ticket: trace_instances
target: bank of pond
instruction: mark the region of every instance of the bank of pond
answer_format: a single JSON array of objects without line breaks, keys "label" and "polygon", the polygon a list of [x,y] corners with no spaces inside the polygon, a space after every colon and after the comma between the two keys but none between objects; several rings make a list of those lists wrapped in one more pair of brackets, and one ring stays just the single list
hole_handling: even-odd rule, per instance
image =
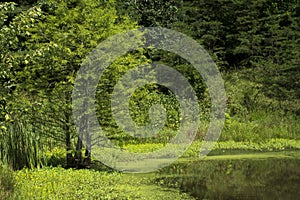
[{"label": "bank of pond", "polygon": [[[9,172],[1,170],[1,187],[6,184],[6,188],[1,188],[1,199],[117,199],[213,199],[297,199],[300,194],[300,151],[296,150],[289,150],[273,152],[259,152],[239,151],[214,151],[209,155],[203,158],[181,158],[169,166],[152,173],[143,174],[139,173],[135,174],[112,171],[103,171],[103,167],[98,167],[95,165],[93,169],[65,169],[61,167],[45,167],[38,169],[25,169],[13,172],[13,180],[9,186],[7,174]],[[2,175],[6,172],[6,176]]]}]

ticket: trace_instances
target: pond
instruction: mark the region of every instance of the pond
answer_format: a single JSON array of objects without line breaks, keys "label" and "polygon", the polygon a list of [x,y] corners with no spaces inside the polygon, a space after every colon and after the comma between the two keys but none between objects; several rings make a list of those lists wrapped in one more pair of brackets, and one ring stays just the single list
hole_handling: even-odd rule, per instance
[{"label": "pond", "polygon": [[299,151],[288,151],[286,152],[254,153],[249,154],[209,156],[204,159],[182,159],[170,166],[161,170],[157,175],[156,182],[164,186],[180,188],[183,192],[187,192],[197,199],[298,199],[300,192],[300,162]]}]

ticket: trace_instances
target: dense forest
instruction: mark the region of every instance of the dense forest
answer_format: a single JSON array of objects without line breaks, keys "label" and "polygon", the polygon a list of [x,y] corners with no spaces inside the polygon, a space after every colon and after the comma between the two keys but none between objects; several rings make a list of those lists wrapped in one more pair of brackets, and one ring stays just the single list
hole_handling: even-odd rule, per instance
[{"label": "dense forest", "polygon": [[[83,141],[74,123],[72,108],[72,95],[77,73],[88,55],[98,44],[115,35],[126,31],[143,27],[163,27],[177,31],[197,41],[209,54],[214,61],[224,80],[227,106],[225,124],[218,143],[212,152],[221,152],[229,150],[239,150],[268,152],[300,149],[300,2],[296,0],[191,0],[141,0],[137,1],[129,0],[16,0],[0,3],[0,154],[1,170],[16,178],[30,172],[22,170],[52,167],[63,167],[68,169],[97,168],[106,171],[111,171],[113,167],[104,165],[93,157],[93,141],[87,144]],[[183,157],[188,159],[197,158],[199,154],[199,148],[209,126],[211,110],[210,93],[203,77],[188,61],[171,52],[149,48],[135,50],[116,59],[104,72],[97,86],[95,97],[96,116],[105,136],[122,149],[138,153],[156,150],[166,145],[179,129],[182,118],[181,107],[175,95],[168,87],[157,84],[149,84],[133,92],[129,103],[130,117],[140,126],[145,126],[150,123],[149,110],[153,105],[159,104],[163,106],[167,115],[165,123],[160,131],[153,137],[139,137],[125,133],[114,118],[111,103],[114,88],[120,78],[128,71],[147,64],[158,63],[170,66],[184,76],[192,86],[197,95],[200,113],[198,130],[194,141]],[[215,185],[206,186],[208,196],[189,191],[189,186],[186,181],[181,189],[196,198],[223,199],[219,194],[222,181],[217,179]],[[182,163],[177,169],[171,168],[162,172],[157,180],[160,185],[176,188],[181,179],[176,178],[176,184],[170,180],[161,178],[163,173],[184,173],[186,163]],[[0,175],[0,199],[6,199],[13,194],[14,180],[9,187],[7,177]],[[293,184],[300,180],[299,167],[299,159],[294,159],[292,164]],[[143,199],[129,192],[128,196],[108,197],[102,199]],[[225,174],[230,174],[231,166],[225,162]],[[62,169],[51,168],[54,174],[64,173]],[[297,185],[288,191],[292,194],[297,193]],[[155,81],[155,75],[149,69],[148,76]],[[27,199],[35,199],[24,192],[23,197]],[[108,174],[116,183],[121,179]],[[78,194],[81,199],[96,199],[96,197],[83,197]],[[85,176],[93,176],[90,171],[84,171]],[[243,163],[239,163],[235,166],[243,168]],[[189,198],[180,195],[179,199]],[[82,115],[89,115],[83,111]],[[175,199],[170,193],[170,198]]]}]

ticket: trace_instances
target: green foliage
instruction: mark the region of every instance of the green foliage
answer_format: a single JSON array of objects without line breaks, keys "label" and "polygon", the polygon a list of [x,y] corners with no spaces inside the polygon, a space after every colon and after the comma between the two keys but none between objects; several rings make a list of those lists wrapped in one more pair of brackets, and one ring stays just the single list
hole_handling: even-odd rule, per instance
[{"label": "green foliage", "polygon": [[[172,94],[164,94],[157,91],[157,87],[155,84],[154,86],[137,90],[131,98],[131,100],[129,103],[133,111],[132,116],[133,120],[138,124],[143,125],[150,123],[149,112],[151,107],[156,104],[162,105],[165,109],[166,115],[167,116],[164,127],[175,130],[179,128],[180,112],[180,105],[179,105],[175,95],[171,93]],[[156,115],[160,115],[157,112]]]},{"label": "green foliage", "polygon": [[123,147],[124,148],[129,151],[132,152],[139,153],[143,153],[152,152],[159,149],[164,147],[165,146],[161,143],[146,143],[144,144],[130,144]]},{"label": "green foliage", "polygon": [[60,166],[65,167],[66,165],[66,149],[56,147],[56,148],[49,150],[44,151],[43,154],[43,158],[46,166],[50,166],[55,167]]},{"label": "green foliage", "polygon": [[[71,94],[76,73],[86,55],[99,43],[108,37],[126,30],[136,28],[138,24],[142,26],[163,26],[175,29],[185,33],[200,42],[209,52],[224,73],[228,99],[228,110],[224,131],[220,139],[229,142],[232,148],[238,148],[230,141],[240,141],[242,146],[250,144],[250,149],[272,149],[295,148],[290,139],[299,139],[299,115],[300,111],[299,94],[299,10],[299,4],[296,0],[288,1],[258,0],[254,1],[236,0],[228,0],[206,1],[202,0],[177,2],[156,0],[128,1],[118,1],[88,0],[80,1],[42,0],[35,4],[29,1],[18,1],[21,6],[8,2],[0,4],[0,156],[2,161],[16,168],[39,166],[45,160],[50,166],[65,165],[62,157],[63,153],[74,154],[75,143],[81,156],[82,148],[76,134],[71,117]],[[150,49],[140,49],[116,60],[107,70],[98,85],[96,96],[97,117],[107,136],[119,145],[137,152],[152,151],[167,143],[175,134],[181,118],[180,107],[173,93],[160,86],[151,84],[134,91],[129,103],[130,115],[136,124],[143,126],[151,122],[149,115],[152,106],[158,103],[162,104],[167,114],[165,127],[154,137],[143,139],[136,139],[120,129],[113,118],[110,103],[112,92],[116,83],[127,71],[152,62],[167,63],[184,75],[197,93],[201,111],[199,132],[196,139],[202,139],[208,126],[210,107],[209,93],[200,75],[184,60],[168,52]],[[123,16],[126,12],[131,19],[136,19],[136,23]],[[129,146],[140,143],[160,143],[143,145]],[[154,80],[154,74],[149,71],[148,76]],[[186,154],[197,155],[194,150]],[[42,156],[41,152],[45,149],[49,149]],[[60,150],[65,145],[66,151]],[[124,90],[125,86],[121,86],[120,90]]]},{"label": "green foliage", "polygon": [[221,70],[226,71],[234,69],[241,69],[246,68],[250,69],[247,78],[252,81],[263,85],[262,92],[271,98],[276,98],[282,100],[295,100],[299,99],[299,61],[299,14],[299,2],[295,0],[289,1],[278,1],[264,0],[248,1],[218,0],[214,1],[197,0],[193,1],[183,1],[183,5],[179,7],[178,18],[181,19],[171,25],[172,28],[187,34],[201,43],[214,59]]},{"label": "green foliage", "polygon": [[[222,141],[218,142],[213,148],[211,154],[219,154],[217,153],[226,154],[235,152],[239,153],[248,152],[270,152],[274,151],[293,150],[300,150],[300,140],[284,139],[272,139],[259,142],[251,142],[243,141],[239,142],[231,141]],[[160,143],[146,143],[142,144],[132,144],[124,145],[123,148],[128,151],[138,153],[146,153],[155,151],[160,149],[164,147],[164,144]],[[194,141],[191,145],[182,156],[182,158],[198,158],[202,143],[201,141]],[[176,147],[174,144],[174,152],[176,151]]]},{"label": "green foliage", "polygon": [[177,190],[165,191],[151,184],[148,177],[146,176],[123,175],[118,173],[113,173],[99,172],[91,170],[73,170],[71,169],[67,170],[60,168],[45,168],[40,170],[28,170],[26,169],[21,171],[15,172],[16,186],[16,191],[14,195],[15,199],[92,199],[118,199],[122,200],[137,199],[149,199],[153,200],[157,199],[192,199],[187,195],[182,195]]},{"label": "green foliage", "polygon": [[[150,60],[144,55],[147,50],[139,50],[119,58],[108,67],[105,71],[99,82],[96,93],[96,104],[97,116],[101,126],[108,137],[118,143],[134,142],[134,135],[129,135],[120,127],[118,125],[114,118],[112,109],[120,114],[127,113],[122,106],[129,110],[131,119],[137,126],[145,126],[151,123],[150,114],[152,107],[158,104],[162,106],[166,114],[166,120],[162,130],[154,137],[150,137],[147,139],[138,139],[135,141],[166,141],[171,136],[165,134],[170,130],[178,130],[180,118],[181,120],[180,106],[174,94],[167,90],[167,92],[162,92],[160,86],[153,83],[157,81],[155,77],[156,73],[149,64]],[[123,90],[132,95],[126,103],[119,98],[113,98],[112,93],[122,93]],[[120,83],[120,80],[124,74],[128,72],[129,70],[131,73],[130,81]],[[141,71],[137,70],[139,66],[143,66],[143,71],[146,75],[148,82],[142,79],[135,80],[140,77]],[[143,86],[134,90],[133,89],[137,83],[136,81],[140,81]],[[118,108],[111,108],[111,102],[119,106]],[[160,113],[155,113],[156,117],[160,116]],[[145,134],[143,133],[135,133],[138,134]]]},{"label": "green foliage", "polygon": [[[150,62],[143,54],[143,50],[140,50],[120,57],[116,60],[105,70],[97,87],[96,96],[96,107],[97,115],[99,122],[103,129],[107,134],[108,137],[113,138],[121,138],[126,139],[123,137],[125,133],[120,129],[119,129],[117,124],[114,119],[112,111],[111,102],[113,101],[112,96],[113,91],[120,91],[124,90],[124,85],[119,84],[119,88],[115,88],[115,86],[125,73],[129,71],[129,70],[133,70],[137,73],[137,67],[142,66]],[[143,98],[140,96],[145,96],[149,94],[145,91],[139,94],[137,98]],[[138,112],[137,108],[131,109],[129,108],[132,115],[132,112]],[[118,98],[113,100],[116,101],[116,104],[120,104]],[[153,74],[149,73],[149,77],[153,79]],[[130,85],[131,87],[133,83],[124,83]],[[127,107],[123,104],[120,105]],[[133,90],[128,92],[134,92]]]},{"label": "green foliage", "polygon": [[127,187],[127,193],[125,188],[121,188],[114,193],[113,189],[120,180],[120,175],[116,174],[109,174],[83,170],[73,171],[75,170],[65,170],[61,168],[53,168],[51,169],[45,169],[37,171],[30,171],[26,170],[20,171],[16,173],[16,187],[20,192],[20,194],[17,194],[17,198],[22,199],[91,199],[95,199],[101,197],[109,199],[115,198],[126,199],[135,197],[135,193],[128,193],[131,189]]},{"label": "green foliage", "polygon": [[14,191],[14,187],[15,181],[13,172],[10,168],[5,165],[0,164],[0,198],[1,200],[5,200],[9,198],[13,193]]},{"label": "green foliage", "polygon": [[299,139],[299,134],[298,136],[299,128],[298,122],[300,118],[291,114],[284,115],[279,111],[275,111],[271,114],[265,111],[253,111],[248,114],[245,118],[240,118],[234,117],[226,120],[224,131],[221,137],[221,140],[248,141],[260,142],[272,138],[280,138],[295,139]]},{"label": "green foliage", "polygon": [[299,104],[298,100],[291,100],[287,99],[284,101],[272,98],[269,97],[262,92],[264,89],[264,85],[251,81],[247,78],[248,72],[239,71],[239,73],[235,72],[230,73],[225,76],[226,81],[225,81],[227,96],[228,107],[225,125],[223,133],[221,136],[221,140],[250,141],[258,142],[272,138],[276,138],[299,139],[299,124],[298,126],[299,117],[297,114],[299,108]]},{"label": "green foliage", "polygon": [[126,14],[133,19],[139,23],[139,25],[147,27],[156,26],[168,27],[170,24],[177,20],[177,14],[179,2],[178,2],[174,0],[165,0],[167,1],[159,0],[145,0],[133,1],[129,0],[121,1],[116,1],[118,2],[119,12],[122,13],[126,11]]},{"label": "green foliage", "polygon": [[[36,5],[13,16],[9,23],[1,25],[0,33],[1,49],[0,47],[1,63],[0,77],[1,87],[1,94],[0,98],[1,104],[0,110],[1,114],[1,127],[6,128],[2,123],[2,116],[10,116],[14,122],[18,116],[25,116],[23,120],[36,130],[36,134],[45,141],[49,141],[48,137],[57,142],[60,147],[63,141],[68,151],[74,148],[73,140],[76,136],[71,118],[71,94],[76,73],[86,55],[100,42],[113,35],[122,31],[136,27],[135,23],[131,22],[126,18],[121,18],[117,21],[117,14],[114,5],[114,1],[94,1],[90,0],[80,1],[70,1],[66,2],[58,0],[51,0],[47,1],[41,1]],[[1,19],[8,19],[7,12],[15,9],[14,4],[1,4]]]}]

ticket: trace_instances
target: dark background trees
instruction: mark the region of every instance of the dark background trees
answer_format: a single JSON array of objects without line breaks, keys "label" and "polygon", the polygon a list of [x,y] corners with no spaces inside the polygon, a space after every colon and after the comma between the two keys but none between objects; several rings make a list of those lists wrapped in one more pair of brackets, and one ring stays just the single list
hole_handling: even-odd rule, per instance
[{"label": "dark background trees", "polygon": [[[77,137],[72,124],[71,113],[71,93],[76,73],[87,53],[99,43],[108,37],[122,31],[142,26],[160,26],[170,28],[186,34],[199,42],[210,54],[229,83],[233,74],[253,88],[244,88],[243,97],[239,106],[250,110],[254,105],[255,97],[253,91],[264,95],[268,100],[265,107],[275,104],[275,109],[282,109],[285,113],[290,112],[296,115],[300,115],[300,58],[300,5],[298,0],[256,0],[252,1],[240,0],[198,0],[188,1],[160,0],[120,1],[100,0],[96,1],[88,0],[81,1],[75,0],[70,1],[48,0],[35,1],[31,0],[19,1],[15,4],[1,3],[0,18],[0,130],[4,132],[22,128],[22,133],[29,132],[35,137],[41,137],[44,144],[61,146],[65,145],[69,157],[74,149]],[[132,62],[120,62],[123,70],[128,66],[153,61],[169,64],[186,76],[195,89],[200,99],[207,98],[205,87],[201,77],[187,62],[176,55],[166,52],[147,49],[134,55],[132,59],[139,60]],[[28,142],[28,147],[37,146],[32,149],[28,148],[28,153],[36,151],[39,147],[31,140],[24,138],[18,142],[24,143]],[[168,95],[164,88],[154,87],[160,93]],[[229,95],[229,110],[236,110],[233,106]],[[16,167],[29,164],[31,158]],[[103,124],[111,124],[107,118]],[[202,101],[204,106],[209,107],[206,101]],[[19,154],[14,159],[15,163],[21,155]],[[98,113],[105,115],[105,110]],[[111,85],[104,89],[110,90]],[[232,111],[231,115],[237,113]],[[113,77],[120,72],[116,72]]]}]

